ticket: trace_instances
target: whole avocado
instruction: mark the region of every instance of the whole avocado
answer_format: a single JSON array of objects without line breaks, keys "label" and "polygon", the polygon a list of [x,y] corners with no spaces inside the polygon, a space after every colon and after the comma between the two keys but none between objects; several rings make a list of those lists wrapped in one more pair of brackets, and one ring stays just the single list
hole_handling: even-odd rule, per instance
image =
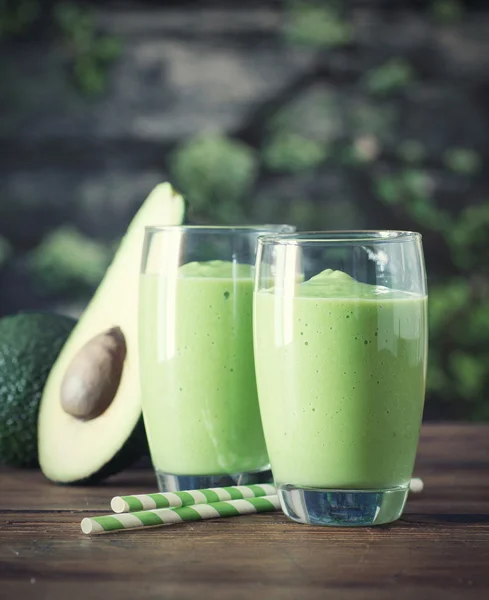
[{"label": "whole avocado", "polygon": [[11,316],[0,318],[0,464],[16,467],[38,467],[37,434],[37,421],[39,404],[44,386],[50,370],[76,322],[70,317],[47,313],[21,313]]}]

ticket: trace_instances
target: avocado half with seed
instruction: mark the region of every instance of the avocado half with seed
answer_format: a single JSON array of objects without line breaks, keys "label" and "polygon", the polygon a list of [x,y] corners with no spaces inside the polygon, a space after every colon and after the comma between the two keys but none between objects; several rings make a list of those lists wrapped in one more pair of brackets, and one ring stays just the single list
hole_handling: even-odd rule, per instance
[{"label": "avocado half with seed", "polygon": [[141,409],[138,357],[138,283],[144,228],[149,225],[177,225],[183,222],[185,207],[184,199],[166,182],[156,187],[144,203],[130,225],[115,257],[96,293],[64,346],[48,377],[41,400],[38,423],[39,461],[43,474],[56,483],[74,484],[94,483],[122,470],[139,458],[148,450]]}]

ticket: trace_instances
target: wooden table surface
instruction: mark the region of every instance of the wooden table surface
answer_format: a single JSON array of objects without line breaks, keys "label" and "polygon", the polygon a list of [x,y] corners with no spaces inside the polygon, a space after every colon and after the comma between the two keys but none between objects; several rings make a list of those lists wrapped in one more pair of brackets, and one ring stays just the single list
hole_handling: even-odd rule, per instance
[{"label": "wooden table surface", "polygon": [[489,598],[489,425],[443,425],[424,425],[415,473],[424,479],[426,491],[410,498],[403,518],[393,525],[358,529],[313,527],[291,523],[280,513],[257,515],[88,537],[80,532],[80,522],[83,516],[106,513],[111,497],[118,494],[151,491],[155,485],[151,470],[143,469],[126,471],[100,486],[91,488],[59,487],[46,482],[39,472],[0,470],[0,599],[93,600],[130,599],[224,599],[237,600],[251,598],[306,600],[330,598],[351,600]]}]

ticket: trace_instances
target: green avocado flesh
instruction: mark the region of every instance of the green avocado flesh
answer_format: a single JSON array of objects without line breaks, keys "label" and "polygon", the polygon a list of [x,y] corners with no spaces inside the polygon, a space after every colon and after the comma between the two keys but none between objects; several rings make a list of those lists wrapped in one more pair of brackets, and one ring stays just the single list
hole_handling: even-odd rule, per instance
[{"label": "green avocado flesh", "polygon": [[[184,200],[166,183],[156,187],[147,199],[133,220],[105,277],[62,350],[49,376],[43,393],[39,414],[38,430],[39,446],[39,461],[45,476],[56,483],[75,484],[94,483],[124,469],[147,452],[146,437],[141,415],[141,405],[138,358],[138,289],[142,247],[145,226],[156,225],[178,225],[183,221],[185,206]],[[106,410],[99,416],[91,420],[83,420],[67,414],[61,406],[60,390],[64,375],[74,358],[82,347],[96,336],[114,327],[119,327],[124,335],[126,352],[121,378],[114,398]]]},{"label": "green avocado flesh", "polygon": [[48,375],[60,351],[76,323],[75,319],[59,315],[44,313],[22,313],[0,319],[0,464],[16,467],[38,467],[37,432],[37,424],[39,404]]}]

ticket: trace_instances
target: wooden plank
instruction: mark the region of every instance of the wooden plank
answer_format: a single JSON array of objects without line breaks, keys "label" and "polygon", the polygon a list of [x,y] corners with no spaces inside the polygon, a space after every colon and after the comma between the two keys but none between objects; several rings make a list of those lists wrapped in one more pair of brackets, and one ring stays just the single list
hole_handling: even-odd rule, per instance
[{"label": "wooden plank", "polygon": [[110,498],[116,494],[151,490],[155,484],[152,473],[147,470],[128,471],[97,487],[59,487],[46,482],[38,472],[0,471],[0,598],[91,599],[126,598],[143,599],[170,598],[178,600],[196,597],[239,600],[258,595],[268,598],[315,600],[321,598],[364,600],[427,598],[485,598],[489,592],[489,426],[431,425],[423,429],[416,472],[425,479],[426,491],[410,498],[403,518],[391,526],[357,529],[307,527],[291,523],[281,513],[216,520],[140,531],[116,533],[90,538],[80,533],[79,524],[82,516],[106,512]]},{"label": "wooden plank", "polygon": [[141,469],[126,471],[97,486],[61,486],[52,484],[38,471],[21,471],[10,469],[5,469],[0,472],[0,512],[7,509],[24,510],[109,510],[110,500],[114,495],[156,491],[156,481],[151,469]]},{"label": "wooden plank", "polygon": [[[211,595],[217,587],[224,597],[234,597],[237,590],[250,592],[249,582],[254,582],[268,597],[290,588],[301,597],[309,598],[320,588],[349,590],[351,597],[374,598],[387,589],[397,595],[407,586],[413,594],[423,589],[442,590],[488,589],[487,565],[489,560],[489,526],[487,522],[453,523],[416,515],[412,522],[401,522],[391,527],[356,530],[309,528],[287,523],[281,518],[263,516],[188,525],[120,535],[108,535],[92,539],[81,536],[68,514],[62,519],[32,521],[0,554],[0,580],[11,585],[33,581],[44,586],[71,583],[73,598],[83,598],[93,589],[113,581],[118,595],[126,589],[138,598],[138,588],[145,583],[152,595],[158,589],[167,597],[175,590]],[[32,539],[41,530],[43,539]]]},{"label": "wooden plank", "polygon": [[[82,537],[70,518],[64,518],[62,523],[34,520],[8,545],[2,546],[0,568],[1,580],[11,583],[35,580],[40,583],[72,582],[75,593],[80,586],[118,580],[136,591],[135,584],[146,582],[165,586],[169,589],[191,581],[196,592],[200,585],[207,589],[218,584],[231,593],[235,587],[254,581],[272,589],[286,587],[312,589],[319,587],[328,587],[380,591],[387,586],[401,589],[405,584],[413,587],[431,585],[443,589],[472,587],[484,590],[488,583],[487,568],[489,557],[489,525],[487,520],[461,524],[434,519],[427,521],[423,515],[416,515],[411,522],[402,522],[391,527],[356,530],[309,528],[287,523],[283,519],[264,516],[202,523],[120,535],[106,535],[91,539]],[[33,539],[35,532],[43,532],[42,539]]]},{"label": "wooden plank", "polygon": [[[113,496],[123,494],[144,493],[156,491],[152,471],[140,470],[122,474],[113,478],[111,483],[94,487],[62,487],[51,484],[38,472],[26,472],[4,471],[0,473],[0,524],[2,515],[9,511],[61,511],[110,512],[110,501]],[[423,478],[426,491],[419,495],[412,495],[406,509],[408,513],[415,507],[416,512],[420,511],[435,514],[445,509],[461,513],[477,513],[487,509],[489,501],[489,473],[484,473],[484,469],[465,469],[436,466],[419,465],[415,474]]]}]

